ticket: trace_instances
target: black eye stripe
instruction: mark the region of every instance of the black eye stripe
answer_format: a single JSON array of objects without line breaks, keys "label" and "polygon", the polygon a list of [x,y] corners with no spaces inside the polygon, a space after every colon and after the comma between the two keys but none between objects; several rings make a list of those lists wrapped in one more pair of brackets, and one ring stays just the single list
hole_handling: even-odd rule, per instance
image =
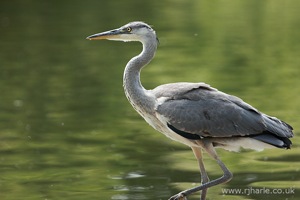
[{"label": "black eye stripe", "polygon": [[151,30],[152,28],[148,26],[144,25],[140,25],[136,27],[139,28],[147,28]]},{"label": "black eye stripe", "polygon": [[141,25],[128,26],[124,27],[123,30],[125,32],[131,32],[132,30],[138,28],[136,29],[143,28],[147,28],[149,30],[153,30],[151,27],[143,24],[139,24]]}]

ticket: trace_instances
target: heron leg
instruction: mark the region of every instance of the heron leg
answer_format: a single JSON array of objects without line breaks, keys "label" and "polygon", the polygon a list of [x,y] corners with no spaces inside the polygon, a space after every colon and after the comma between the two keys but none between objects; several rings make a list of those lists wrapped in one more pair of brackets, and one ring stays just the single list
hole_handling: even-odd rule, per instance
[{"label": "heron leg", "polygon": [[[209,178],[206,172],[203,161],[202,156],[202,152],[200,148],[198,147],[191,147],[196,158],[197,159],[200,170],[201,178],[201,183],[202,185],[208,182],[209,182]],[[200,200],[205,200],[206,198],[206,196],[208,188],[201,190],[201,195]]]},{"label": "heron leg", "polygon": [[[224,163],[220,160],[211,142],[206,142],[202,141],[201,143],[201,147],[213,158],[215,159],[222,170],[223,172],[223,176],[214,180],[207,182],[199,186],[197,186],[193,188],[185,190],[171,197],[169,200],[186,200],[186,197],[192,194],[201,190],[204,190],[210,187],[223,183],[225,183],[231,180],[232,178],[232,174],[227,168]],[[206,199],[201,199],[204,200]]]}]

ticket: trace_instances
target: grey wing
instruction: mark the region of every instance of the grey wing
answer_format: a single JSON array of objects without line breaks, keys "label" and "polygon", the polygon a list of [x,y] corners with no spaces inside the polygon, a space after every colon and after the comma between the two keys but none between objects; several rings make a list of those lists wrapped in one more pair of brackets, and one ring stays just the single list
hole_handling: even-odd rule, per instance
[{"label": "grey wing", "polygon": [[[206,85],[195,85],[194,88],[188,87],[185,90],[181,88],[181,92],[173,92],[172,96],[168,94],[164,101],[157,106],[156,111],[166,119],[168,124],[181,131],[198,135],[201,137],[225,137],[253,135],[257,135],[267,131],[280,137],[292,137],[291,127],[285,123],[276,118],[270,117],[261,113],[251,106],[235,96],[228,95]],[[165,86],[164,90],[175,87]],[[160,97],[164,97],[162,93],[159,93]]]}]

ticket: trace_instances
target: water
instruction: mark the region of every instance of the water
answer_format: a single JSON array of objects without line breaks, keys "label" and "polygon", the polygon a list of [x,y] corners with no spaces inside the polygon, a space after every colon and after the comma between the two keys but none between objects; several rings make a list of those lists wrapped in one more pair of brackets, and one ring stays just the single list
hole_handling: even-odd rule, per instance
[{"label": "water", "polygon": [[[218,151],[223,161],[234,174],[233,180],[227,184],[215,187],[209,190],[207,199],[300,199],[299,128],[300,90],[300,49],[299,2],[295,0],[284,1],[167,1],[163,2],[143,1],[19,1],[1,1],[0,6],[0,25],[1,29],[0,46],[0,92],[0,198],[4,200],[27,199],[112,199],[116,200],[135,199],[166,199],[180,190],[195,186],[200,180],[197,164],[189,148],[171,141],[148,126],[133,110],[124,96],[122,86],[122,72],[127,61],[141,50],[140,44],[105,41],[88,41],[84,38],[94,33],[118,27],[130,21],[141,20],[153,24],[160,39],[160,45],[154,61],[142,72],[142,82],[147,89],[163,83],[185,81],[197,82],[203,81],[223,91],[240,97],[262,111],[286,121],[294,126],[296,136],[293,140],[293,149],[288,151],[277,149],[260,152],[244,151],[240,153],[231,153],[222,150]],[[211,180],[222,175],[216,163],[205,155],[205,163]],[[243,193],[235,191],[230,195],[223,189],[241,189]],[[188,199],[199,199],[197,195]]]}]

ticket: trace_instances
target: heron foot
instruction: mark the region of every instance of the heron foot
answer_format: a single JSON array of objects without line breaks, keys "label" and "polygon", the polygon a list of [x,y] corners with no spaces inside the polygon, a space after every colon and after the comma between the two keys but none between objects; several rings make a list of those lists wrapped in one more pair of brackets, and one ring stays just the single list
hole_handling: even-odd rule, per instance
[{"label": "heron foot", "polygon": [[188,200],[185,193],[181,192],[169,198],[169,200]]}]

